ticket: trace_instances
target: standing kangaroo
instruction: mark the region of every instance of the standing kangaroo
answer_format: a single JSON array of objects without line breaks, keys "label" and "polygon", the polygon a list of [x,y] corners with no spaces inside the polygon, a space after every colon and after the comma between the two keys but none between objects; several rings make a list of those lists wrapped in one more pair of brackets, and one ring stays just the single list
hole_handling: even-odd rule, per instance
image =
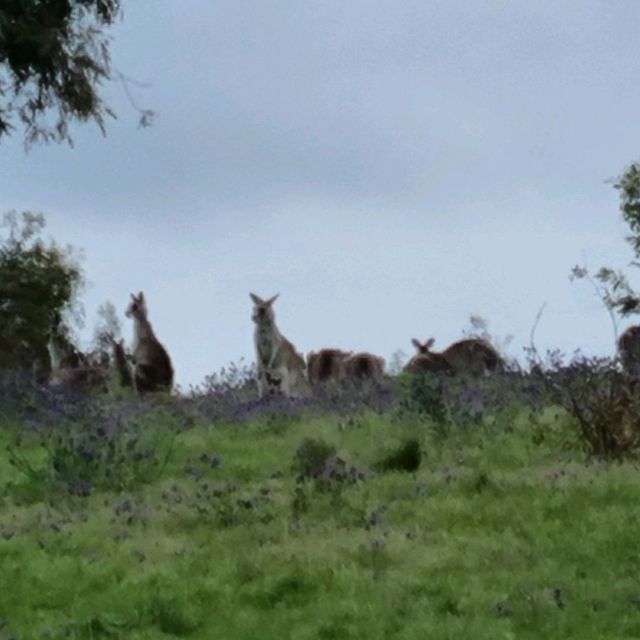
[{"label": "standing kangaroo", "polygon": [[346,371],[345,362],[352,352],[347,352],[337,349],[322,349],[317,352],[309,352],[307,355],[307,369],[308,379],[311,384],[316,384],[334,382],[338,382],[342,380],[346,377]]},{"label": "standing kangaroo", "polygon": [[167,391],[172,389],[174,373],[171,360],[166,350],[156,337],[148,318],[148,313],[143,292],[139,292],[138,296],[131,294],[131,301],[125,313],[127,317],[133,318],[134,324],[134,336],[132,352],[134,363],[133,381],[135,389],[139,392]]},{"label": "standing kangaroo", "polygon": [[407,366],[414,362],[413,366],[427,358],[437,358],[435,366],[442,367],[442,371],[446,370],[445,363],[449,366],[451,374],[479,376],[502,367],[504,363],[496,350],[483,340],[475,338],[464,339],[456,342],[440,353],[431,352],[430,349],[434,342],[433,337],[423,344],[415,339],[411,340],[418,351],[418,355]]},{"label": "standing kangaroo", "polygon": [[309,392],[309,386],[305,373],[305,362],[303,356],[296,351],[292,343],[283,336],[278,329],[275,322],[275,316],[272,306],[279,294],[265,301],[255,294],[249,293],[254,304],[252,319],[255,324],[254,340],[256,353],[258,380],[258,390],[261,397],[269,391],[279,391],[288,396],[295,396]]}]

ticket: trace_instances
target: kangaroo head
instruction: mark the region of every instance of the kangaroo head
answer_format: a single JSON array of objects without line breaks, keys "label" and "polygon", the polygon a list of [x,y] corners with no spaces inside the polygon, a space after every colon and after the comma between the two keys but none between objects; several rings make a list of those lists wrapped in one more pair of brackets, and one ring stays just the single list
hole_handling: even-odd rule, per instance
[{"label": "kangaroo head", "polygon": [[272,306],[276,299],[278,298],[279,294],[277,294],[269,299],[265,300],[250,292],[250,296],[254,304],[252,315],[252,319],[255,323],[268,324],[275,322],[275,315]]},{"label": "kangaroo head", "polygon": [[126,317],[132,318],[139,320],[147,320],[147,310],[145,298],[142,291],[136,296],[135,294],[131,294],[131,301],[125,312]]},{"label": "kangaroo head", "polygon": [[423,343],[413,337],[412,343],[417,350],[419,354],[429,354],[430,350],[434,343],[436,339],[431,338]]}]

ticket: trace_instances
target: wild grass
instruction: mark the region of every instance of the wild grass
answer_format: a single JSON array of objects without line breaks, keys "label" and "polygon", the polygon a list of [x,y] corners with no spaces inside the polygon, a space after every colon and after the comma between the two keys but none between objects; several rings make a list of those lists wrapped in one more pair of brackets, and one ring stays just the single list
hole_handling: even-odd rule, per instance
[{"label": "wild grass", "polygon": [[[207,414],[202,398],[180,402],[162,397],[141,403],[133,398],[110,401],[91,419],[67,414],[5,414],[0,423],[0,638],[248,639],[532,638],[640,638],[640,482],[636,461],[600,462],[574,443],[581,428],[560,405],[509,402],[485,412],[453,416],[444,426],[427,413],[402,406],[369,409],[355,401],[332,411],[326,404],[253,409],[240,421],[235,413]],[[113,446],[112,458],[102,452],[82,466],[82,448],[89,441],[97,450]],[[105,427],[100,441],[87,439],[96,425]],[[105,473],[111,466],[126,477],[121,481]],[[82,477],[72,475],[74,459]]]}]

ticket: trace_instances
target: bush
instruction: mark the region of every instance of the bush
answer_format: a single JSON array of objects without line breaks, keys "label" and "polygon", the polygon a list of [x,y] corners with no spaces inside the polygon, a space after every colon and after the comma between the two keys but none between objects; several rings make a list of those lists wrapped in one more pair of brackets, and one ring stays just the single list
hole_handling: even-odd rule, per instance
[{"label": "bush", "polygon": [[445,422],[447,418],[447,411],[444,398],[445,377],[432,373],[403,373],[398,377],[399,407],[403,410],[418,413],[428,417],[439,423]]},{"label": "bush", "polygon": [[419,468],[421,461],[421,453],[420,442],[414,438],[408,439],[395,449],[387,454],[373,466],[375,469],[383,472],[392,471],[402,471],[411,472],[415,471]]},{"label": "bush", "polygon": [[[172,416],[160,410],[151,410],[148,404],[138,401],[114,403],[90,397],[71,397],[67,394],[50,392],[49,405],[40,408],[30,433],[19,432],[12,445],[8,447],[10,464],[23,473],[36,493],[46,493],[57,488],[65,488],[71,495],[88,496],[94,489],[123,490],[148,481],[159,474],[170,456],[176,432],[176,423]],[[46,454],[39,464],[33,462],[33,441],[34,437]]]},{"label": "bush", "polygon": [[589,456],[607,459],[623,459],[637,454],[640,443],[640,381],[621,369],[616,361],[605,358],[578,358],[566,366],[560,366],[546,373],[546,379],[558,401],[575,420],[579,445],[586,451]]},{"label": "bush", "polygon": [[296,451],[294,457],[293,469],[297,474],[297,483],[303,483],[311,479],[318,490],[339,494],[344,485],[352,484],[365,479],[365,472],[358,468],[336,453],[336,448],[320,440],[307,438]]},{"label": "bush", "polygon": [[292,398],[274,392],[258,398],[255,367],[246,365],[241,361],[239,365],[232,364],[218,374],[207,376],[203,385],[194,388],[182,404],[189,407],[203,418],[213,423],[243,423],[256,418],[262,418],[268,421],[287,419],[296,419],[311,414],[324,414],[353,415],[368,409],[381,413],[395,405],[396,393],[393,385],[387,383],[353,384],[346,382],[340,385],[318,385],[313,388],[312,395]]},{"label": "bush", "polygon": [[62,249],[53,242],[46,244],[40,237],[46,223],[42,215],[24,212],[19,219],[16,212],[10,212],[4,215],[4,225],[9,231],[8,236],[0,244],[0,369],[29,369],[33,367],[44,373],[49,370],[49,358],[47,350],[48,332],[53,315],[72,308],[83,281],[82,272],[70,249]]}]

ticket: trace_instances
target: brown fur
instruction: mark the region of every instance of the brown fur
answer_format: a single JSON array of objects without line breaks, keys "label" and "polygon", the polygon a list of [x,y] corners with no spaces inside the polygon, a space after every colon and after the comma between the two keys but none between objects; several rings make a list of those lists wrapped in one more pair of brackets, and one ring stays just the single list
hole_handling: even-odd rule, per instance
[{"label": "brown fur", "polygon": [[132,351],[134,366],[133,380],[135,389],[139,392],[170,391],[173,385],[174,372],[171,360],[166,350],[156,337],[148,318],[148,314],[144,295],[141,291],[137,296],[131,294],[131,301],[124,315],[134,318],[134,342]]},{"label": "brown fur", "polygon": [[485,341],[478,339],[465,339],[452,344],[442,354],[448,361],[455,373],[459,374],[482,375],[487,372],[494,371],[502,366],[503,362],[496,350]]},{"label": "brown fur", "polygon": [[404,372],[417,373],[433,373],[437,374],[446,373],[451,373],[452,367],[443,355],[438,353],[431,353],[427,354],[419,353],[411,358],[404,368]]},{"label": "brown fur", "polygon": [[412,342],[418,352],[405,367],[405,371],[414,372],[418,371],[445,372],[461,375],[480,376],[489,371],[494,371],[502,366],[503,362],[496,350],[483,340],[474,338],[465,339],[455,342],[442,352],[432,352],[430,349],[434,342],[433,338],[423,343],[414,338]]},{"label": "brown fur", "polygon": [[345,371],[348,378],[354,380],[380,380],[383,376],[385,364],[384,358],[370,353],[360,352],[347,357],[344,362]]},{"label": "brown fur", "polygon": [[309,382],[313,384],[333,382],[337,382],[341,380],[346,376],[345,365],[345,361],[352,353],[336,349],[322,349],[317,352],[310,352],[307,356],[307,370]]}]

